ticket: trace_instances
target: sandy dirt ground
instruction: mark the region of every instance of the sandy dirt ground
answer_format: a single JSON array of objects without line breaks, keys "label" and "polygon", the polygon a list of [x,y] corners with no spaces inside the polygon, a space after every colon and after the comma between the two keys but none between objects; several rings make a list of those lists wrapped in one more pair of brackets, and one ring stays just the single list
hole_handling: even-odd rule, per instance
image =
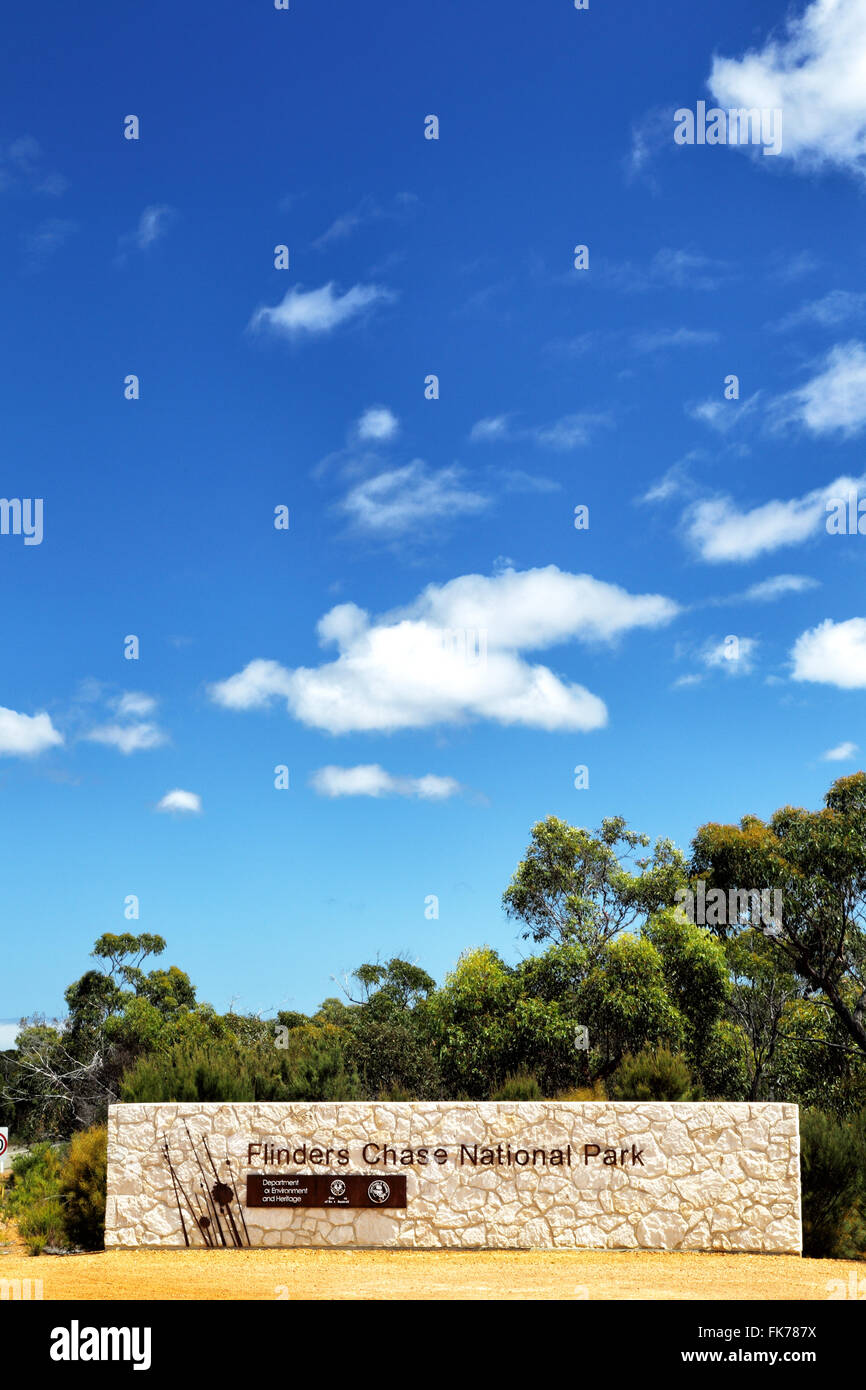
[{"label": "sandy dirt ground", "polygon": [[0,1280],[41,1279],[44,1300],[221,1300],[315,1299],[320,1300],[550,1300],[827,1300],[835,1280],[847,1289],[866,1274],[863,1264],[797,1257],[625,1252],[409,1252],[320,1250],[118,1251],[84,1255],[28,1257],[16,1243],[0,1250]]}]

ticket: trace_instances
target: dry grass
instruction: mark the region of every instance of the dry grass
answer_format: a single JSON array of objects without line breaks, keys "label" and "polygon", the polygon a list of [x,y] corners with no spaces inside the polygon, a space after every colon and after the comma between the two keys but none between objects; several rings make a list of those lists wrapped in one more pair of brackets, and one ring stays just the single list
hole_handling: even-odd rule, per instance
[{"label": "dry grass", "polygon": [[45,1300],[79,1299],[164,1300],[233,1300],[316,1299],[329,1300],[506,1299],[675,1300],[827,1300],[829,1281],[847,1282],[851,1271],[865,1275],[864,1265],[845,1261],[811,1260],[796,1257],[638,1252],[411,1252],[320,1250],[118,1251],[74,1256],[29,1258],[14,1246],[0,1247],[0,1279],[41,1278]]}]

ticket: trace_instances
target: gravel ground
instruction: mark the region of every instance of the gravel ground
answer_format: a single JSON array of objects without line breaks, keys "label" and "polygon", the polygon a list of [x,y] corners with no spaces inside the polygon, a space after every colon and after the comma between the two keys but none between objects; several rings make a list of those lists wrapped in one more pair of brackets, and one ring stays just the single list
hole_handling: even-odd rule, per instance
[{"label": "gravel ground", "polygon": [[851,1273],[861,1280],[860,1289],[866,1293],[866,1266],[852,1262],[802,1259],[797,1257],[638,1252],[416,1252],[301,1250],[156,1251],[136,1250],[32,1259],[15,1246],[0,1250],[0,1279],[42,1279],[43,1299],[208,1300],[326,1299],[331,1300],[460,1299],[731,1300],[827,1300],[831,1280],[848,1287]]}]

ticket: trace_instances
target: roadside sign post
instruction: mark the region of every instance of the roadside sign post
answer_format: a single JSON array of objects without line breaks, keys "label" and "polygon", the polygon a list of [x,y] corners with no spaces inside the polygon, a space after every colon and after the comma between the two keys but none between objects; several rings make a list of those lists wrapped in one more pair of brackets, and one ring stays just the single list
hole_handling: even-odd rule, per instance
[{"label": "roadside sign post", "polygon": [[5,1157],[8,1147],[8,1127],[0,1127],[0,1173],[5,1172]]}]

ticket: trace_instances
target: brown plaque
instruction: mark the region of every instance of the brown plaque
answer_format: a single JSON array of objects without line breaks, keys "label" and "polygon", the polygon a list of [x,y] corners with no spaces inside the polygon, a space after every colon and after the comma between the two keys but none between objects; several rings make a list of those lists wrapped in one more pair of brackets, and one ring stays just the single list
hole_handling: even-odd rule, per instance
[{"label": "brown plaque", "polygon": [[292,1173],[271,1175],[249,1174],[246,1180],[246,1206],[281,1208],[301,1207],[402,1208],[406,1206],[406,1174],[368,1175],[306,1174]]}]

